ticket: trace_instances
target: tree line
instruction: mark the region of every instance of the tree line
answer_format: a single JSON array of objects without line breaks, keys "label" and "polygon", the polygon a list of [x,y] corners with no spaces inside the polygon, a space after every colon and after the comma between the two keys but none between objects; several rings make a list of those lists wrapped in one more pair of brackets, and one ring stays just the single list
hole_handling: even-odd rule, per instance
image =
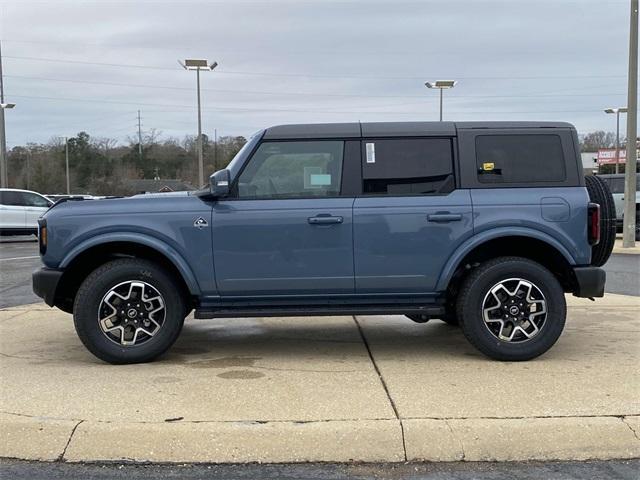
[{"label": "tree line", "polygon": [[[123,145],[111,138],[93,136],[83,131],[68,139],[70,189],[72,194],[113,195],[128,195],[136,193],[135,179],[179,180],[188,186],[199,189],[198,180],[196,136],[162,138],[159,132],[151,130],[143,137],[141,145],[135,137]],[[66,175],[65,140],[57,136],[46,143],[29,143],[11,148],[7,156],[8,183],[11,188],[29,189],[46,194],[57,194],[66,193]],[[221,136],[215,143],[203,133],[203,153],[205,176],[225,167],[247,141],[243,136]]]},{"label": "tree line", "polygon": [[[141,146],[137,138],[130,138],[124,145],[111,138],[93,136],[83,131],[68,139],[71,193],[101,195],[129,195],[137,192],[134,179],[176,179],[194,188],[198,188],[196,136],[162,138],[161,133],[152,129],[144,135]],[[46,143],[29,143],[23,146],[15,146],[8,153],[8,179],[10,187],[33,190],[48,194],[66,193],[65,156],[65,140],[56,136]],[[205,176],[225,167],[246,142],[243,136],[222,136],[214,143],[207,135],[203,135],[203,149]],[[581,152],[594,152],[602,148],[613,148],[615,144],[615,132],[595,131],[580,136]],[[624,138],[619,142],[624,149]]]}]

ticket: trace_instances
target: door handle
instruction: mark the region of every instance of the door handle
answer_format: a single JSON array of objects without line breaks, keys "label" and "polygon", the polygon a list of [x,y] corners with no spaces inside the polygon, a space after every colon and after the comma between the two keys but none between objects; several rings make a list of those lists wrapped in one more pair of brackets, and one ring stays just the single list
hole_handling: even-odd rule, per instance
[{"label": "door handle", "polygon": [[343,223],[343,216],[337,216],[325,215],[321,214],[314,217],[308,217],[308,223],[314,225],[338,224]]},{"label": "door handle", "polygon": [[440,223],[444,223],[456,221],[462,221],[462,214],[440,213],[432,214],[427,215],[427,220],[430,222]]}]

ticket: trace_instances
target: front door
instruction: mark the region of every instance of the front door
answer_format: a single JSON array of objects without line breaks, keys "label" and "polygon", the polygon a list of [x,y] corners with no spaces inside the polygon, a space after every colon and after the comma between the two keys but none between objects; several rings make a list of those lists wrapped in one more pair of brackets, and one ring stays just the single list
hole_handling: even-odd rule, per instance
[{"label": "front door", "polygon": [[445,263],[453,251],[473,233],[470,191],[456,189],[453,161],[453,146],[451,138],[399,138],[395,139],[369,139],[364,141],[362,162],[363,182],[363,195],[354,202],[354,250],[356,293],[361,294],[433,293]]},{"label": "front door", "polygon": [[354,292],[352,212],[354,198],[340,196],[345,143],[342,139],[317,141],[293,141],[263,142],[249,160],[233,189],[232,197],[218,202],[214,205],[212,216],[214,263],[217,288],[221,296],[263,296],[349,294]]}]

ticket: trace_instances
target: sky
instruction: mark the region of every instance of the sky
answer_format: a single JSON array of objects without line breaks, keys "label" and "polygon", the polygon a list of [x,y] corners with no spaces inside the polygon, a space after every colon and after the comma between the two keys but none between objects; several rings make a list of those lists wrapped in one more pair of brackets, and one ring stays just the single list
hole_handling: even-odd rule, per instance
[{"label": "sky", "polygon": [[[156,130],[166,137],[197,134],[196,73],[183,70],[177,60],[203,57],[219,64],[214,71],[201,73],[203,132],[209,135],[247,135],[271,125],[293,123],[438,120],[438,91],[426,89],[424,81],[456,79],[456,88],[444,92],[444,120],[543,120],[572,122],[581,134],[598,129],[615,131],[615,118],[602,109],[626,104],[628,57],[629,0],[405,0],[298,0],[158,1],[150,0],[56,1],[4,0],[0,2],[0,32],[6,101],[16,103],[16,108],[6,112],[8,147],[86,132],[93,136],[114,138],[123,143],[137,134],[137,110],[141,112],[142,131]],[[621,118],[621,133],[627,123]]]}]

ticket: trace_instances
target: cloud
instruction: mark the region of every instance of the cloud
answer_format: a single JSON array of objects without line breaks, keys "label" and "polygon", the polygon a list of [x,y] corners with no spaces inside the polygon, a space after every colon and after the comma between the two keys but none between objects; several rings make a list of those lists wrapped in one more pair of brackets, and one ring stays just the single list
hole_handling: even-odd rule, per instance
[{"label": "cloud", "polygon": [[628,1],[480,1],[273,1],[185,2],[169,1],[51,2],[11,1],[4,3],[1,13],[6,98],[19,106],[7,114],[7,138],[9,146],[87,130],[91,135],[115,137],[122,141],[136,132],[136,112],[141,109],[145,129],[156,128],[168,135],[181,136],[196,132],[195,73],[181,70],[176,59],[203,57],[219,61],[218,70],[202,74],[203,126],[207,133],[247,135],[268,125],[297,122],[435,120],[438,114],[437,93],[424,88],[424,81],[447,77],[460,80],[456,88],[446,93],[444,118],[454,120],[562,120],[574,123],[580,131],[614,128],[602,108],[626,103],[626,68],[628,41]]}]

